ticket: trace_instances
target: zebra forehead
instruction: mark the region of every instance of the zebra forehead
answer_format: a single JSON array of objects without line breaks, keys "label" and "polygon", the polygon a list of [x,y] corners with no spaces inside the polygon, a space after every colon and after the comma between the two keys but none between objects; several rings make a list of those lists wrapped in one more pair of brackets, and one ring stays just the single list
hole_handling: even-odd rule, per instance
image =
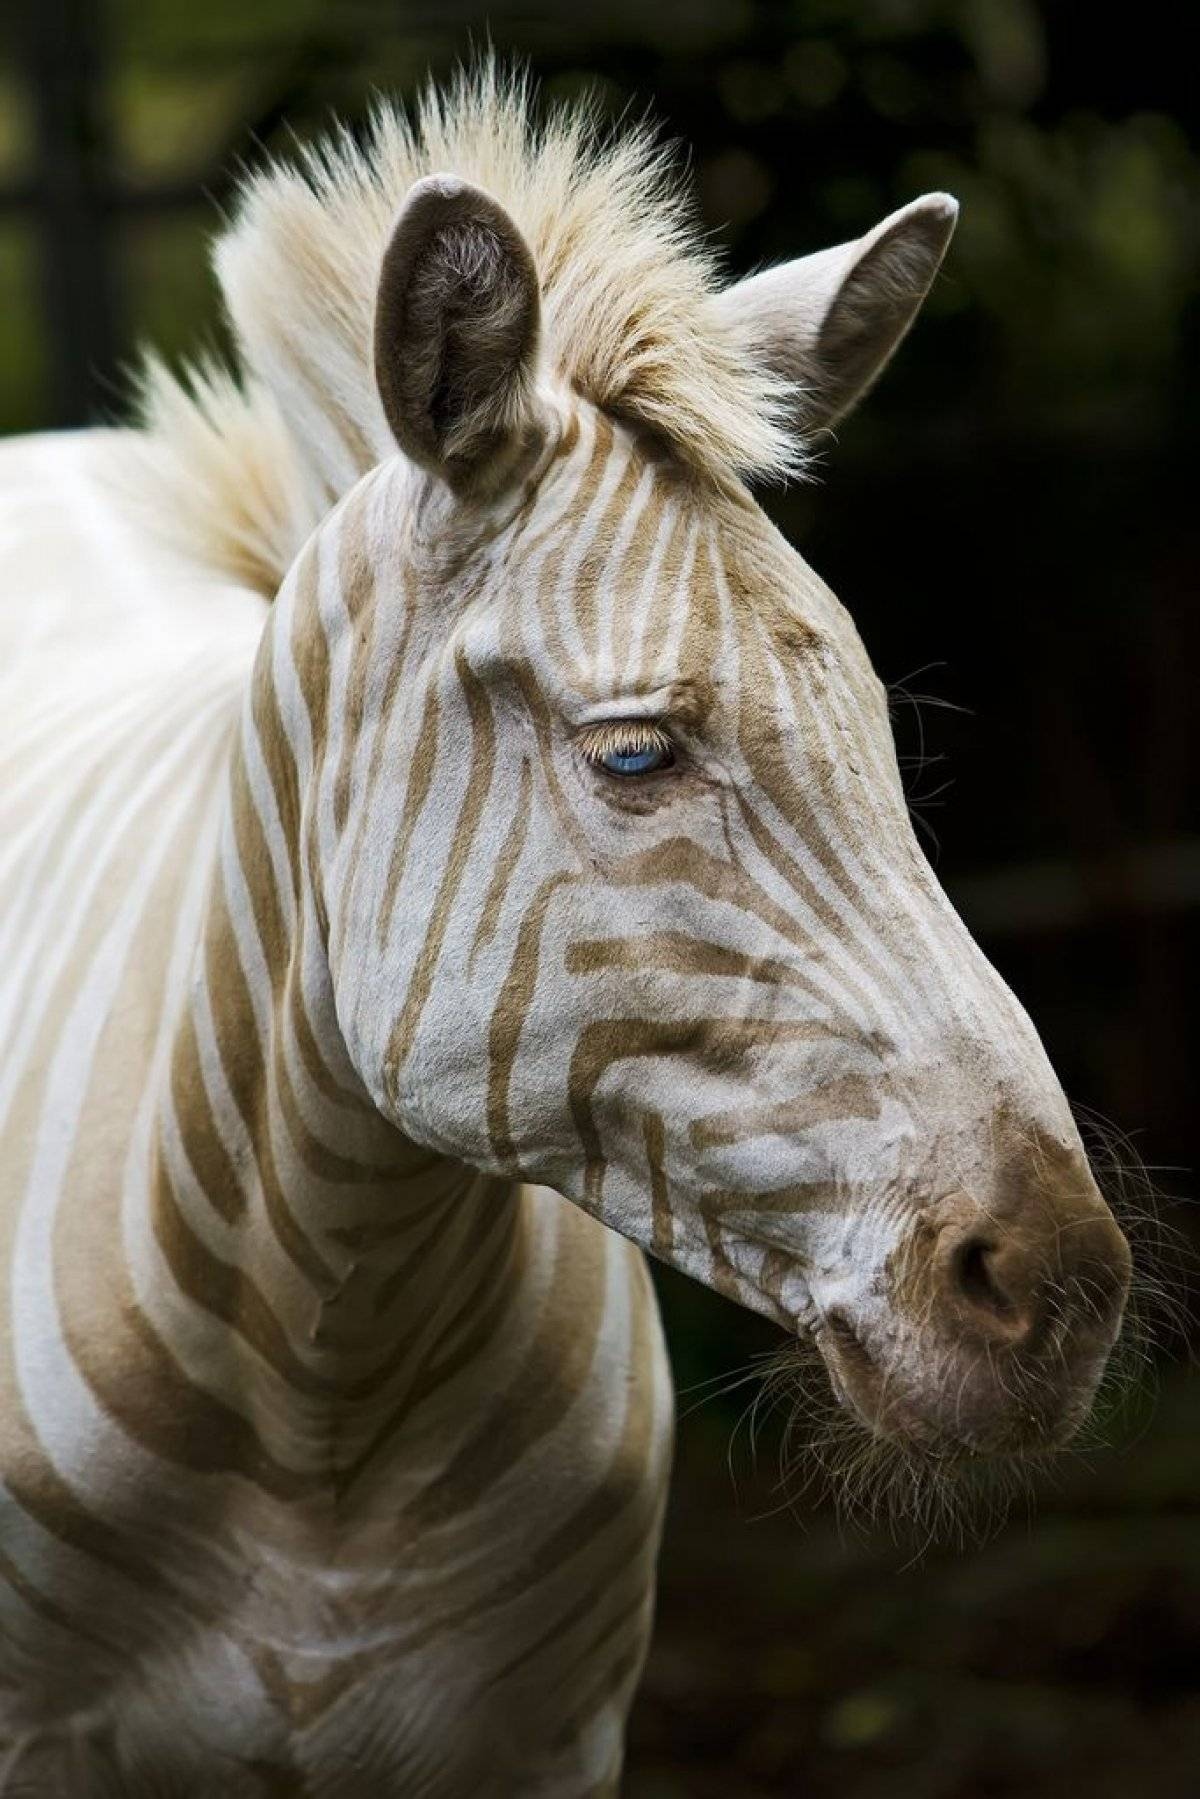
[{"label": "zebra forehead", "polygon": [[[456,552],[469,545],[456,573],[478,555],[503,582],[534,569],[542,593],[551,598],[606,584],[618,603],[647,603],[657,594],[688,593],[697,600],[770,619],[798,650],[821,636],[821,627],[835,618],[845,627],[846,615],[819,577],[775,527],[745,485],[712,478],[690,466],[659,436],[603,416],[585,402],[575,404],[542,477],[527,489],[515,514],[505,519],[504,542],[498,553],[487,522],[470,517],[452,530]],[[437,571],[444,576],[444,545],[432,544]]]}]

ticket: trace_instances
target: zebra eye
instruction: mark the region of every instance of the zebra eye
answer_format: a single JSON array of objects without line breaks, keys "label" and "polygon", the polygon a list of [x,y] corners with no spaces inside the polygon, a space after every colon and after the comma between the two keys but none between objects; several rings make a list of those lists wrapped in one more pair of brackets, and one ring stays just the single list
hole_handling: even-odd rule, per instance
[{"label": "zebra eye", "polygon": [[590,763],[610,774],[624,778],[645,776],[672,767],[675,761],[674,747],[670,738],[662,728],[652,721],[631,720],[607,722],[595,727],[583,737],[583,754]]}]

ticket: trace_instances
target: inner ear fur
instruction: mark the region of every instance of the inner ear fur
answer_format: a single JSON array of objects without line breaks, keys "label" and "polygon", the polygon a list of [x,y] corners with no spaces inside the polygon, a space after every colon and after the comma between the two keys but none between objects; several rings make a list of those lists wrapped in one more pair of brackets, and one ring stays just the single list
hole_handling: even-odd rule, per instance
[{"label": "inner ear fur", "polygon": [[505,209],[483,190],[452,175],[435,175],[417,182],[406,197],[381,263],[374,322],[374,368],[379,395],[388,424],[401,450],[419,465],[459,486],[500,474],[538,435],[534,390],[540,334],[539,278],[528,245]]}]

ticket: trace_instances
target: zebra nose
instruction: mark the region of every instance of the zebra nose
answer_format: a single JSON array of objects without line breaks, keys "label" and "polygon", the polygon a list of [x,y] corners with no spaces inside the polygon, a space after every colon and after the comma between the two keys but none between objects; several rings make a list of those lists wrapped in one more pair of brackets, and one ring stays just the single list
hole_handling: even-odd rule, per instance
[{"label": "zebra nose", "polygon": [[999,1212],[988,1212],[965,1194],[951,1195],[936,1242],[933,1273],[936,1302],[943,1313],[986,1343],[1015,1350],[1035,1351],[1054,1324],[1067,1328],[1073,1338],[1109,1342],[1115,1337],[1129,1286],[1130,1260],[1127,1243],[1099,1196],[1072,1195],[1069,1201],[1033,1190]]}]

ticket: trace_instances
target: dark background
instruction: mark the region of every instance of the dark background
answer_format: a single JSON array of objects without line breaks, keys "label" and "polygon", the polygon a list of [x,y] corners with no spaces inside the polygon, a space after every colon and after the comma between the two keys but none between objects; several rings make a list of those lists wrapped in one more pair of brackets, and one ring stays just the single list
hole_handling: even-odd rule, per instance
[{"label": "dark background", "polygon": [[[883,678],[962,709],[896,702],[899,745],[942,878],[981,942],[1032,1011],[1072,1099],[1114,1121],[1156,1171],[1167,1221],[1183,1234],[1158,1251],[1159,1273],[1178,1286],[1193,1243],[1199,884],[1195,713],[1200,644],[1195,473],[1200,393],[1200,167],[1188,6],[1121,8],[1027,0],[597,0],[591,7],[416,5],[357,0],[17,0],[0,38],[0,429],[18,431],[121,415],[124,367],[140,338],[179,353],[218,330],[205,250],[240,163],[322,128],[331,110],[360,120],[373,88],[406,94],[483,38],[527,56],[555,97],[596,86],[611,110],[649,105],[688,146],[702,206],[734,272],[855,235],[920,190],[947,187],[965,203],[947,271],[884,384],[825,450],[822,484],[769,498],[772,510],[855,614]],[[1200,1400],[1187,1379],[1190,1298],[1182,1323],[1159,1322],[1156,1351],[1107,1447],[1075,1461],[984,1548],[928,1550],[844,1530],[818,1495],[780,1512],[769,1425],[754,1467],[738,1394],[701,1404],[684,1419],[664,1558],[659,1630],[633,1723],[627,1791],[633,1798],[1042,1799],[1087,1790],[1090,1799],[1179,1799],[1200,1791]],[[670,1275],[660,1281],[679,1381],[685,1390],[775,1344],[770,1329]]]}]

